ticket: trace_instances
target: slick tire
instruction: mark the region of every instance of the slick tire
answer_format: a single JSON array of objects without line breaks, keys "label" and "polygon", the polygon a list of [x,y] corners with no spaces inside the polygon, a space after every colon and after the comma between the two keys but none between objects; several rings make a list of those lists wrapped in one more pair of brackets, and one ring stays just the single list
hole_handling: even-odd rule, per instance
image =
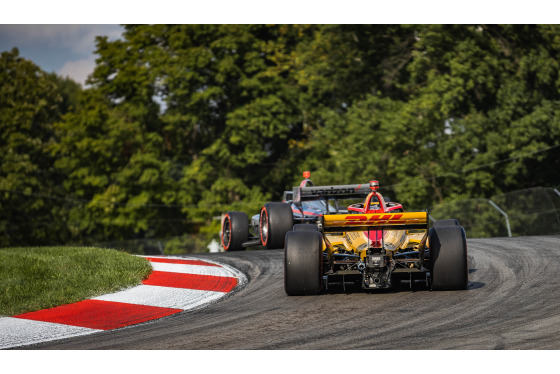
[{"label": "slick tire", "polygon": [[248,240],[249,231],[248,228],[248,218],[245,212],[227,212],[222,223],[221,234],[221,239],[222,245],[225,251],[237,251],[244,250],[242,244]]},{"label": "slick tire", "polygon": [[455,226],[459,226],[459,223],[457,219],[441,219],[443,220],[438,220],[434,222],[433,227]]},{"label": "slick tire", "polygon": [[268,249],[275,249],[284,248],[285,237],[287,232],[291,231],[293,227],[293,216],[291,206],[290,204],[276,202],[272,202],[264,205],[264,206],[261,210],[259,222],[259,231],[262,245]]},{"label": "slick tire", "polygon": [[292,296],[318,294],[322,288],[322,236],[319,232],[307,231],[292,231],[287,233],[286,238],[284,265],[284,284],[286,294]]},{"label": "slick tire", "polygon": [[432,290],[465,290],[468,286],[468,272],[467,251],[466,234],[463,227],[450,225],[450,226],[435,227],[429,230],[429,248],[432,267],[431,276],[431,286]]},{"label": "slick tire", "polygon": [[316,225],[312,224],[295,224],[292,231],[313,231],[318,232],[318,229]]}]

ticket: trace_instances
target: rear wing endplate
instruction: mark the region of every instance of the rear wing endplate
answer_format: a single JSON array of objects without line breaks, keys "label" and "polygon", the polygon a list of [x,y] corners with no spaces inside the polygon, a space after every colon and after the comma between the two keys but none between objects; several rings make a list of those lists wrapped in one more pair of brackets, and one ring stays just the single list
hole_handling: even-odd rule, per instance
[{"label": "rear wing endplate", "polygon": [[361,231],[367,231],[372,229],[395,230],[428,230],[428,212],[400,212],[398,213],[357,214],[343,214],[323,215],[320,219],[320,223],[324,232],[338,232]]}]

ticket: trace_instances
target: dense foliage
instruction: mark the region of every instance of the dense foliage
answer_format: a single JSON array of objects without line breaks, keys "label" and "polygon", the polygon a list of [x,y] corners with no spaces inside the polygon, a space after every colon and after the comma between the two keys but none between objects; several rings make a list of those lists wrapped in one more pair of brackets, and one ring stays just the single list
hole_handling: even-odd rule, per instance
[{"label": "dense foliage", "polygon": [[480,198],[522,188],[560,185],[560,26],[398,25],[141,25],[126,26],[122,40],[97,39],[97,64],[86,89],[77,89],[68,81],[42,72],[32,62],[19,58],[17,50],[2,53],[0,65],[0,118],[2,128],[0,178],[0,246],[165,237],[201,231],[217,231],[219,222],[211,219],[232,208],[254,214],[263,202],[280,198],[282,191],[298,183],[303,170],[310,170],[315,184],[347,184],[379,179],[383,193],[415,210],[462,198]]}]

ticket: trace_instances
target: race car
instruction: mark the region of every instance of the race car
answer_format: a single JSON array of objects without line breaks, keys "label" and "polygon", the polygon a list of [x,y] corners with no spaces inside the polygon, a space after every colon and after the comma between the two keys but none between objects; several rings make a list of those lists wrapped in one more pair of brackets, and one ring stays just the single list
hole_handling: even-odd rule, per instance
[{"label": "race car", "polygon": [[[339,200],[344,199],[364,199],[370,192],[369,184],[315,186],[310,179],[310,172],[306,170],[303,174],[303,179],[299,186],[293,187],[292,191],[284,191],[282,202],[270,202],[264,205],[258,214],[252,216],[250,223],[245,212],[228,212],[223,216],[221,228],[221,242],[225,251],[233,251],[242,250],[248,247],[261,245],[269,249],[279,249],[284,248],[285,235],[292,230],[294,224],[315,224],[322,215],[333,213],[346,213],[350,210],[363,209],[363,203],[358,203],[346,209],[339,209]],[[395,211],[402,209],[402,205],[392,202],[385,202],[384,209]],[[368,209],[376,207],[379,202],[373,201],[368,205]]]},{"label": "race car", "polygon": [[[344,288],[350,284],[366,289],[387,289],[401,281],[425,283],[434,290],[465,290],[468,286],[468,273],[466,232],[456,219],[438,220],[430,229],[427,211],[405,212],[401,205],[397,207],[389,205],[378,191],[379,184],[376,180],[369,183],[371,191],[362,204],[349,205],[347,213],[335,214],[324,213],[314,224],[297,224],[286,234],[284,252],[284,283],[286,295],[304,295],[317,294],[337,284]],[[304,186],[300,192],[304,196],[308,191]]]}]

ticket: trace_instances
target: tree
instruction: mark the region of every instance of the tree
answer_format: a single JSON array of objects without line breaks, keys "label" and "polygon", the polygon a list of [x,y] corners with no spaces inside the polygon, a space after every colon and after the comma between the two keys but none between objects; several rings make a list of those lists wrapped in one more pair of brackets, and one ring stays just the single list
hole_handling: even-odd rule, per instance
[{"label": "tree", "polygon": [[119,41],[97,38],[97,64],[85,90],[79,90],[73,83],[42,72],[13,52],[3,54],[2,87],[2,173],[4,233],[9,222],[18,227],[15,242],[24,240],[25,225],[17,216],[18,211],[47,218],[49,230],[39,229],[37,238],[68,238],[80,242],[175,236],[188,232],[218,231],[220,214],[230,209],[255,214],[266,201],[280,199],[282,191],[299,183],[303,170],[310,170],[316,184],[344,184],[379,179],[382,192],[413,210],[464,198],[483,198],[526,187],[558,185],[560,123],[559,26],[489,25],[130,25]]},{"label": "tree", "polygon": [[[318,175],[328,175],[331,170],[344,170],[345,178],[357,178],[365,171],[371,172],[387,186],[385,191],[411,208],[420,209],[440,202],[466,197],[487,197],[494,194],[535,185],[553,185],[559,181],[554,171],[558,165],[558,123],[556,114],[558,109],[558,28],[554,26],[451,26],[425,25],[413,27],[414,43],[407,44],[406,63],[393,74],[394,87],[389,91],[382,90],[351,102],[346,112],[340,112],[312,135],[308,150],[311,155],[309,160],[317,160]],[[327,150],[321,146],[339,143]]]},{"label": "tree", "polygon": [[8,52],[2,52],[0,60],[0,123],[2,136],[0,142],[0,221],[0,246],[12,245],[43,244],[63,242],[69,238],[64,221],[66,203],[64,191],[59,187],[64,177],[53,168],[54,159],[49,152],[50,146],[56,141],[52,125],[67,111],[72,109],[72,94],[80,90],[80,85],[70,80],[60,78],[44,72],[32,62],[19,56],[19,51],[15,48]]}]

